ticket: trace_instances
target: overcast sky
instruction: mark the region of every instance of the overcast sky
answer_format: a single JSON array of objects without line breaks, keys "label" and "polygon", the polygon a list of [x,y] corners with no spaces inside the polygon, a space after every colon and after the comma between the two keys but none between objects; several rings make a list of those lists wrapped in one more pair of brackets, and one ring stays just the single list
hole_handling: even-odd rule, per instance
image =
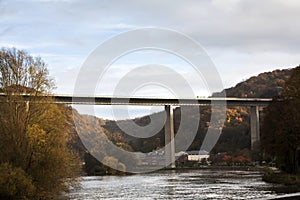
[{"label": "overcast sky", "polygon": [[[231,87],[241,81],[259,73],[276,69],[295,67],[300,63],[300,11],[300,1],[296,0],[180,0],[126,0],[120,1],[110,0],[0,0],[0,47],[14,47],[26,50],[34,56],[41,56],[49,66],[50,74],[55,78],[57,86],[55,93],[66,94],[72,94],[76,78],[82,65],[89,55],[96,47],[110,38],[130,30],[147,27],[171,29],[187,35],[199,43],[205,50],[214,63],[223,81],[224,87]],[[107,79],[103,84],[114,85],[126,71],[121,69],[136,66],[148,64],[149,60],[155,60],[157,64],[171,65],[178,69],[186,64],[173,56],[155,53],[146,51],[117,61],[108,74],[111,79]],[[194,73],[186,69],[184,77],[191,77]],[[203,92],[199,89],[199,95],[207,95],[214,91]]]}]

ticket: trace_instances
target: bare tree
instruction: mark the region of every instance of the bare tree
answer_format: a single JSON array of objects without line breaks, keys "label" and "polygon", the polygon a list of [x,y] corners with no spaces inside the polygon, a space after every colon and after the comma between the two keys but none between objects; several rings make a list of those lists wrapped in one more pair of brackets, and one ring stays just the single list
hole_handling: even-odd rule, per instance
[{"label": "bare tree", "polygon": [[[51,103],[51,91],[54,87],[53,81],[49,76],[46,64],[39,57],[34,58],[24,51],[13,49],[2,48],[0,51],[0,92],[5,93],[7,97],[1,98],[0,109],[0,169],[2,164],[7,168],[11,169],[11,167],[6,167],[8,163],[13,169],[25,171],[17,173],[22,174],[30,180],[26,182],[34,184],[35,190],[27,190],[30,191],[35,191],[35,194],[25,194],[21,191],[11,196],[0,190],[0,198],[28,198],[45,199],[52,196],[65,188],[65,184],[62,180],[70,177],[74,177],[74,170],[72,167],[78,167],[76,157],[66,146],[67,138],[65,124],[64,106],[58,106]],[[2,180],[0,176],[0,188],[8,188],[6,180]],[[23,94],[27,94],[30,98],[24,99]],[[26,196],[13,196],[21,194]],[[16,183],[15,187],[21,184]],[[23,186],[22,188],[32,188]]]}]

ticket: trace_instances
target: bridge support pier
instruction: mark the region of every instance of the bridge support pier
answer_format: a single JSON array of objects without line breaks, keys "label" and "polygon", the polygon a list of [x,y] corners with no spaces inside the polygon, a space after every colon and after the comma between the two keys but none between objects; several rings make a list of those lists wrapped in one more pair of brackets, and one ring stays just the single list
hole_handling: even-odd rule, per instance
[{"label": "bridge support pier", "polygon": [[251,136],[251,148],[253,151],[256,142],[260,141],[260,133],[259,116],[259,111],[258,106],[251,106],[250,109],[250,120]]},{"label": "bridge support pier", "polygon": [[170,105],[166,105],[165,108],[166,115],[165,130],[165,157],[166,163],[171,163],[170,168],[175,168],[175,150],[174,131],[174,123],[173,110],[171,106]]},{"label": "bridge support pier", "polygon": [[26,111],[28,114],[29,110],[29,101],[26,101]]}]

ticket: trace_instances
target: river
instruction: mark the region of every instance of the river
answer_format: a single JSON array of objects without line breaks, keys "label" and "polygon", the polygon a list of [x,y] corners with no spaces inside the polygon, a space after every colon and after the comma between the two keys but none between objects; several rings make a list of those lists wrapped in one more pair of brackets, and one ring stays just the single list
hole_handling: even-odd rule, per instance
[{"label": "river", "polygon": [[276,196],[276,194],[273,189],[277,186],[275,185],[263,182],[261,178],[261,172],[257,171],[241,171],[219,170],[191,170],[187,171],[160,171],[152,173],[126,176],[92,176],[80,178],[81,188],[72,190],[71,192],[67,194],[69,199],[76,200],[115,199],[113,200],[122,199],[186,199],[258,199]]}]

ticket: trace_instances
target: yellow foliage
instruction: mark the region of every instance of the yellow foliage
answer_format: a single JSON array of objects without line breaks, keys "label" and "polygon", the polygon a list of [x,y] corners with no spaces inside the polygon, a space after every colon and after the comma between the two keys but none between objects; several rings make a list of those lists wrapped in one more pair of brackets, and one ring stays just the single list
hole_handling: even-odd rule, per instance
[{"label": "yellow foliage", "polygon": [[30,144],[33,148],[38,147],[44,146],[46,142],[47,138],[46,137],[46,132],[42,129],[36,124],[34,124],[27,127],[27,133]]},{"label": "yellow foliage", "polygon": [[35,194],[36,189],[31,179],[25,172],[25,171],[20,168],[15,168],[11,165],[7,163],[2,163],[4,164],[0,164],[0,199],[24,199],[24,200],[28,199],[28,200],[33,198]]}]

